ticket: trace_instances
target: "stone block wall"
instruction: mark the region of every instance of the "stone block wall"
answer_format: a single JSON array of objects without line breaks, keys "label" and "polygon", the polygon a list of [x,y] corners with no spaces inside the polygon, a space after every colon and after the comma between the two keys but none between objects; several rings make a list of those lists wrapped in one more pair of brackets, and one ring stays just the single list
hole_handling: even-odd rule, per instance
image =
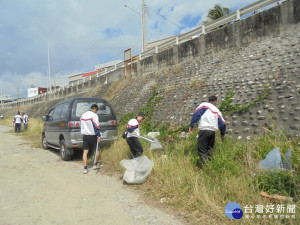
[{"label": "stone block wall", "polygon": [[220,100],[224,100],[226,92],[233,88],[235,93],[233,99],[233,104],[238,104],[244,106],[258,99],[258,94],[267,87],[271,89],[269,97],[262,102],[253,107],[247,112],[237,113],[227,117],[228,133],[234,136],[248,137],[252,134],[260,133],[262,129],[275,127],[286,130],[292,135],[298,135],[300,130],[299,114],[300,106],[300,33],[280,37],[272,38],[259,42],[254,42],[245,48],[231,49],[219,51],[217,55],[205,57],[197,57],[190,61],[182,64],[180,68],[181,72],[177,74],[171,73],[158,79],[158,85],[168,93],[168,97],[164,98],[158,105],[159,110],[154,114],[157,121],[163,119],[163,115],[166,115],[166,119],[172,123],[177,124],[183,124],[188,123],[191,118],[191,114],[202,101],[207,101],[208,96],[213,95],[217,95]]},{"label": "stone block wall", "polygon": [[149,73],[141,77],[135,77],[130,86],[120,91],[112,102],[117,112],[121,115],[128,112],[137,111],[144,105],[152,92],[152,87],[156,87],[163,94],[163,99],[156,105],[152,122],[170,123],[175,126],[184,125],[190,122],[193,112],[202,101],[206,101],[210,95],[217,95],[220,102],[225,99],[226,92],[234,89],[233,105],[239,104],[244,106],[258,99],[260,92],[270,88],[270,95],[260,103],[256,104],[248,111],[225,116],[227,122],[228,134],[233,137],[249,138],[251,135],[260,133],[266,129],[281,129],[287,131],[292,136],[299,135],[300,130],[299,123],[300,97],[300,32],[271,38],[261,41],[253,42],[246,47],[224,49],[212,55],[193,57],[179,64],[162,68],[158,71]]}]

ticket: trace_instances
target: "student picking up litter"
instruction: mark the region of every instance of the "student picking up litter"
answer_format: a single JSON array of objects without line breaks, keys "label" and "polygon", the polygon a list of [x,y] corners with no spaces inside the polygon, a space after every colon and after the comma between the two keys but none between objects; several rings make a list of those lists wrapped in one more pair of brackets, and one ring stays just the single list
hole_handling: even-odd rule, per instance
[{"label": "student picking up litter", "polygon": [[130,150],[134,158],[141,156],[143,153],[143,149],[141,144],[138,139],[139,135],[140,137],[139,122],[143,121],[144,117],[144,113],[140,112],[139,112],[136,118],[130,119],[127,125],[127,132],[128,130],[127,138],[126,140],[130,148]]}]

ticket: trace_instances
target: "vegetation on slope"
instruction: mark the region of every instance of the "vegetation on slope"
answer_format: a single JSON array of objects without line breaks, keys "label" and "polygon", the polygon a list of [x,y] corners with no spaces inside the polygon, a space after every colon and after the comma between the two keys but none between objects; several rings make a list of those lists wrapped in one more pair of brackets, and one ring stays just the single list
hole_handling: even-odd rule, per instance
[{"label": "vegetation on slope", "polygon": [[[183,126],[175,129],[166,124],[160,127],[156,124],[151,124],[151,116],[156,105],[161,99],[160,91],[154,90],[145,107],[140,110],[147,114],[145,121],[141,125],[143,135],[150,131],[156,130],[161,132],[159,139],[165,147],[161,150],[151,150],[148,142],[141,140],[146,155],[155,165],[148,179],[144,184],[129,186],[133,188],[138,189],[152,202],[161,207],[173,210],[194,224],[227,224],[231,223],[244,224],[299,224],[299,192],[300,186],[299,167],[300,139],[290,140],[285,136],[283,131],[267,131],[264,135],[254,136],[249,140],[239,140],[227,138],[223,141],[217,136],[213,159],[207,162],[204,166],[200,165],[197,150],[196,129],[193,134],[186,138],[180,138],[180,133],[187,130],[189,126]],[[249,205],[253,206],[253,215],[258,216],[254,212],[256,204],[266,206],[271,204],[275,205],[296,205],[296,219],[291,218],[265,219],[255,217],[248,219],[244,217],[240,220],[232,221],[225,216],[224,209],[229,202],[238,202],[242,208]],[[119,162],[123,159],[130,157],[129,147],[124,139],[120,138],[111,146],[102,150],[101,158],[106,167],[106,171],[117,173],[121,177],[124,171]],[[261,171],[258,167],[259,162],[266,157],[267,153],[275,147],[280,147],[282,156],[289,148],[293,150],[292,157],[293,171],[265,172]],[[43,121],[39,118],[30,118],[28,130],[16,135],[23,135],[26,139],[31,141],[35,147],[41,147],[41,133]],[[283,202],[267,199],[260,196],[260,191],[264,191],[271,195],[276,194],[293,198],[293,201]],[[124,131],[128,120],[134,117],[135,113],[130,113],[123,116],[119,121],[119,136]],[[12,126],[12,118],[6,117],[0,124]],[[81,163],[81,157],[77,160]]]}]

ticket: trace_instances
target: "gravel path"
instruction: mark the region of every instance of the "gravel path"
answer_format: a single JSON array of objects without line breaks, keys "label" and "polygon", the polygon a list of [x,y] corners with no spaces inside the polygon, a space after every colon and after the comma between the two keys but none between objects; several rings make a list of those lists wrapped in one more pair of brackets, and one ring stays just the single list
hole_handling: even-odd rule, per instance
[{"label": "gravel path", "polygon": [[86,224],[91,225],[95,224],[116,225],[137,225],[149,224],[170,225],[183,224],[172,216],[147,205],[138,194],[131,190],[126,189],[120,180],[92,171],[85,175],[82,172],[82,166],[78,163],[61,161],[58,155],[52,152],[37,148],[32,148],[20,137],[7,133],[10,128],[0,125],[0,206],[0,224],[3,225],[51,225]]}]

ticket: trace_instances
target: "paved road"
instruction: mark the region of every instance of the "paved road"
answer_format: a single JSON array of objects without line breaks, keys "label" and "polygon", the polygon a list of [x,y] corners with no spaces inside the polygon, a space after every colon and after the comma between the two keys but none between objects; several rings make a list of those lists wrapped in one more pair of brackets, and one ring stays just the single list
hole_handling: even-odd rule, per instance
[{"label": "paved road", "polygon": [[26,142],[19,137],[12,134],[6,133],[10,128],[0,125],[0,225],[66,225],[70,224],[75,225],[86,225],[103,224],[107,225],[148,224],[170,225],[183,224],[172,216],[165,213],[157,209],[146,205],[137,193],[124,187],[121,181],[111,177],[92,171],[85,175],[82,172],[81,164],[74,162],[65,162],[60,160],[60,157],[52,152],[41,149],[30,147]]}]

